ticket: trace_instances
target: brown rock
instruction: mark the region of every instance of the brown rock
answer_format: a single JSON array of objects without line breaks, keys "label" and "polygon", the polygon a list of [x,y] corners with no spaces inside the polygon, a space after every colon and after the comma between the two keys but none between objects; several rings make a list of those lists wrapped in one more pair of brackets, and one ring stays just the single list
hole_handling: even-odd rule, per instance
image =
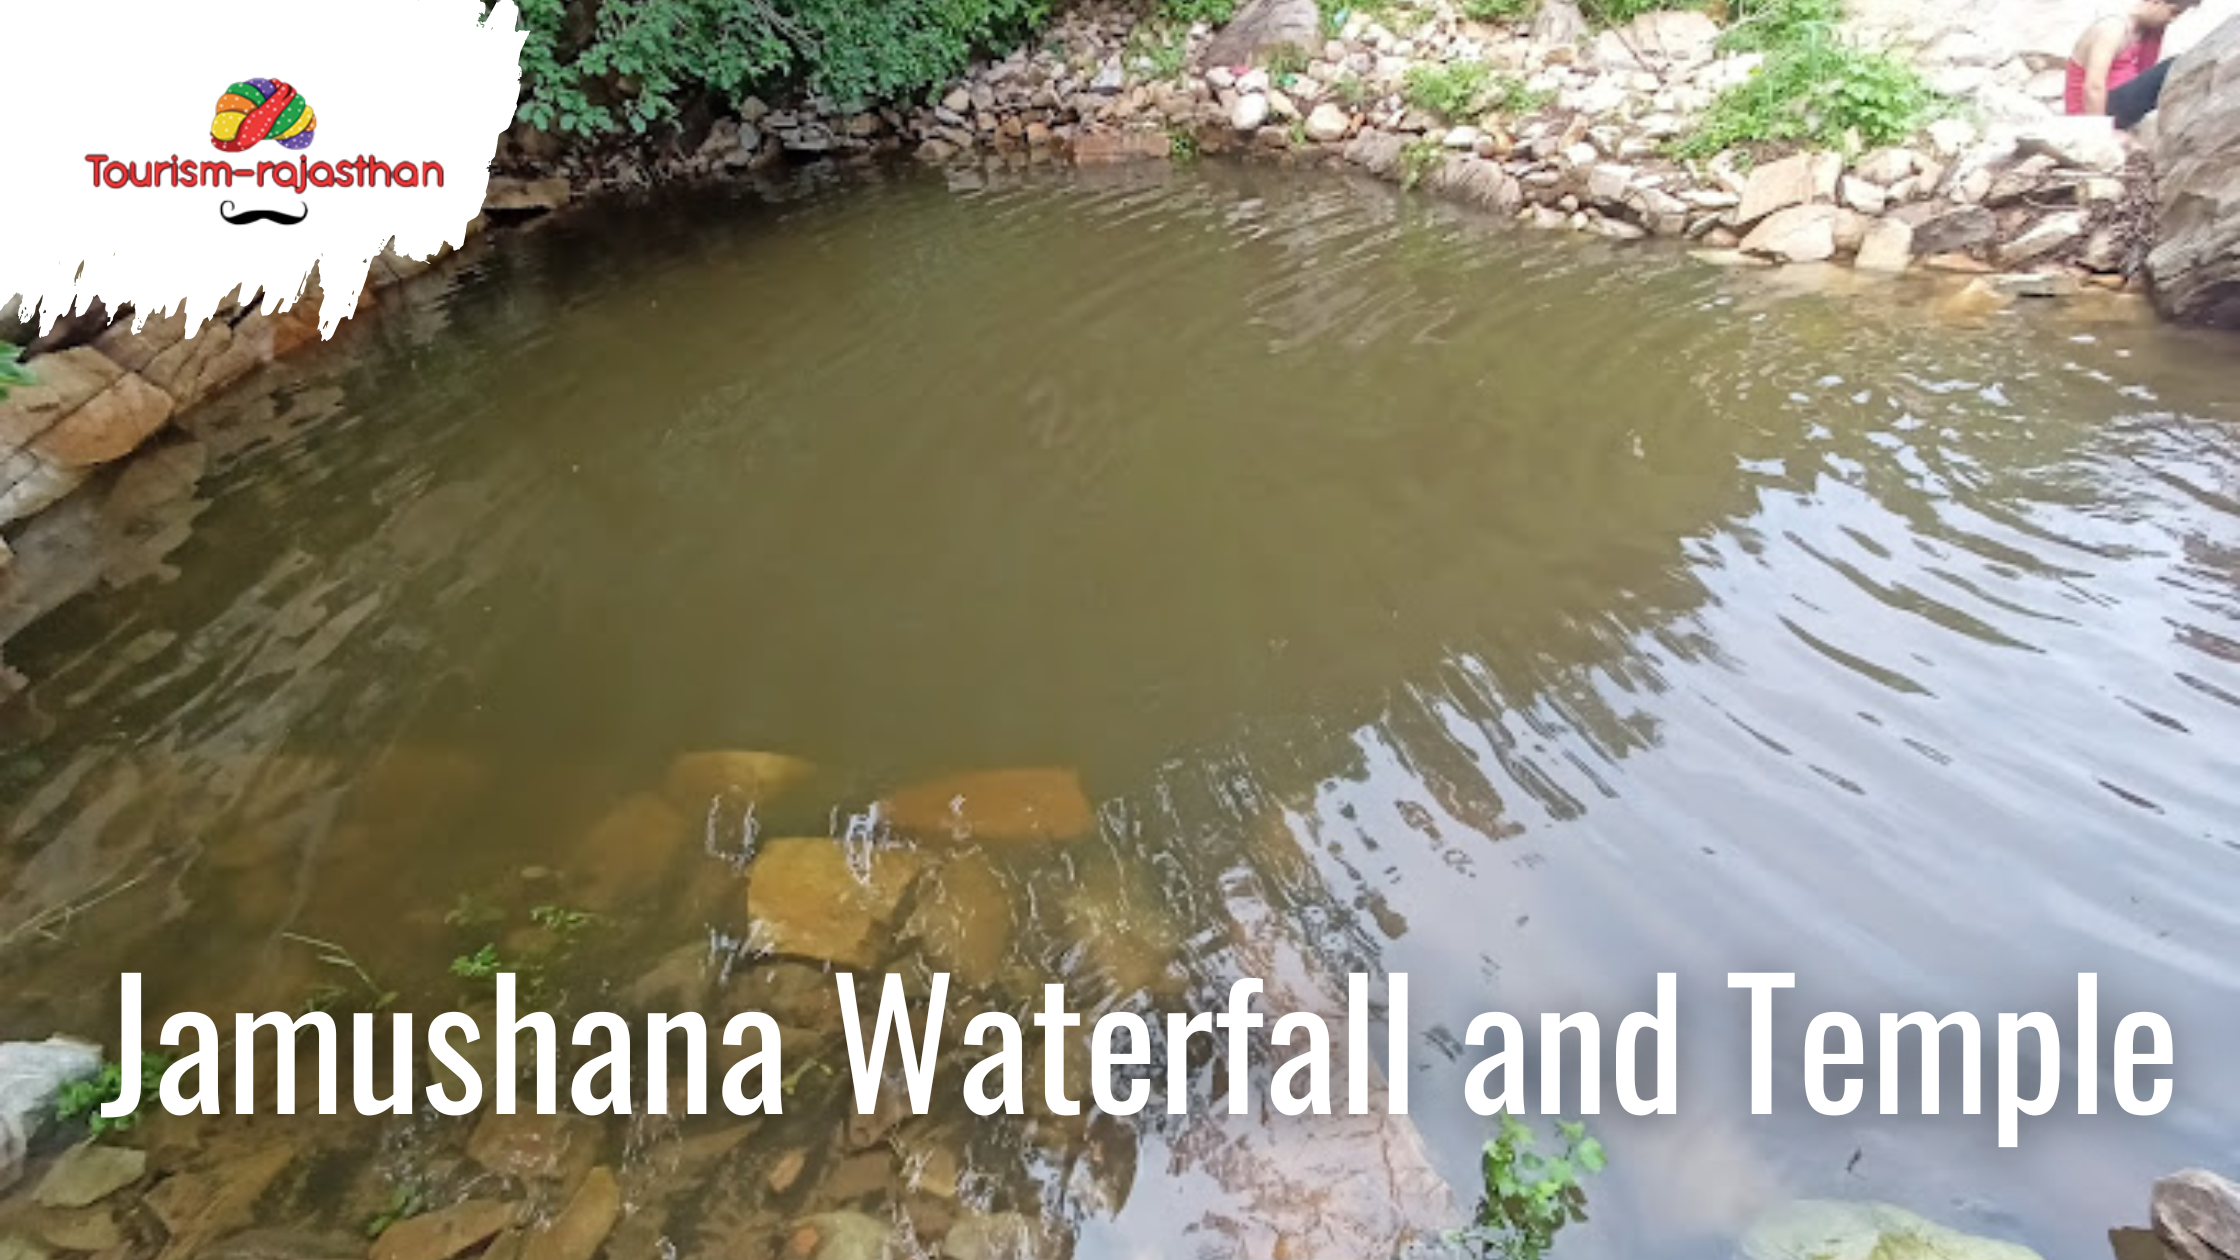
[{"label": "brown rock", "polygon": [[271,1142],[207,1171],[178,1173],[162,1180],[142,1200],[163,1226],[169,1239],[159,1254],[159,1260],[183,1260],[198,1256],[213,1239],[251,1223],[253,1205],[294,1157],[296,1148],[284,1142]]},{"label": "brown rock", "polygon": [[371,1249],[370,1260],[447,1260],[479,1245],[515,1223],[515,1206],[494,1200],[468,1200],[437,1211],[399,1221],[381,1233]]},{"label": "brown rock", "polygon": [[641,792],[624,799],[604,816],[577,847],[573,860],[574,868],[590,882],[582,898],[593,909],[607,910],[646,895],[668,874],[683,850],[693,823],[661,796]]},{"label": "brown rock", "polygon": [[33,441],[30,448],[54,466],[65,468],[89,468],[124,458],[165,425],[174,410],[172,399],[136,374],[128,373],[65,417]]},{"label": "brown rock", "polygon": [[603,1166],[592,1169],[564,1209],[553,1220],[525,1235],[522,1260],[592,1260],[620,1217],[622,1202],[620,1188],[611,1170]]},{"label": "brown rock", "polygon": [[770,1170],[767,1176],[767,1182],[773,1194],[784,1194],[797,1182],[806,1165],[807,1153],[797,1147],[784,1152]]},{"label": "brown rock", "polygon": [[549,1180],[565,1182],[573,1171],[589,1167],[595,1156],[596,1131],[583,1121],[568,1114],[542,1115],[524,1110],[509,1116],[487,1111],[470,1136],[466,1150],[471,1159],[491,1171],[522,1180]]},{"label": "brown rock", "polygon": [[1068,839],[1088,833],[1094,824],[1093,812],[1076,772],[1069,769],[1015,769],[962,774],[912,785],[890,795],[882,804],[882,815],[899,830],[919,836],[994,842],[1025,842]]},{"label": "brown rock", "polygon": [[485,212],[543,213],[562,207],[570,200],[571,190],[567,180],[558,176],[529,180],[492,176],[488,185],[483,208]]},{"label": "brown rock", "polygon": [[1139,130],[1085,130],[1074,138],[1071,156],[1077,165],[1093,165],[1167,159],[1171,156],[1172,142],[1163,131]]},{"label": "brown rock", "polygon": [[744,803],[769,801],[815,772],[815,764],[799,757],[761,751],[705,751],[680,755],[671,764],[664,779],[663,795],[678,809],[693,817],[704,813],[713,800],[724,796]]},{"label": "brown rock", "polygon": [[877,963],[887,924],[919,871],[920,858],[907,850],[873,849],[864,859],[865,869],[859,874],[841,843],[824,837],[767,841],[758,851],[749,870],[748,900],[750,941],[770,953],[810,958],[858,969]]},{"label": "brown rock", "polygon": [[949,861],[928,874],[903,935],[916,941],[936,968],[953,973],[962,983],[977,988],[991,988],[1008,958],[1016,927],[1017,901],[997,869],[984,853],[972,852]]},{"label": "brown rock", "polygon": [[139,1180],[145,1173],[148,1158],[142,1150],[97,1144],[89,1141],[70,1148],[48,1171],[33,1192],[33,1201],[40,1206],[62,1208],[84,1208]]},{"label": "brown rock", "polygon": [[13,387],[0,403],[0,455],[9,454],[26,445],[107,390],[123,377],[125,371],[94,348],[78,347],[32,359],[29,365],[36,382],[30,385]]}]

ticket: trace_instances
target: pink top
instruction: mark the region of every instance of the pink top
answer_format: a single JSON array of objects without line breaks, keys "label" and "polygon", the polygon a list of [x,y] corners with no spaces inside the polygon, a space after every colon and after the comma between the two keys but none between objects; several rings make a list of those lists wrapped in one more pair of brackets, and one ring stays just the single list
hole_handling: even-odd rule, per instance
[{"label": "pink top", "polygon": [[[2111,91],[2136,78],[2159,62],[2163,39],[2160,31],[2129,43],[2117,53],[2108,72],[2106,88]],[[2066,109],[2069,115],[2085,114],[2086,67],[2072,58],[2067,64]]]}]

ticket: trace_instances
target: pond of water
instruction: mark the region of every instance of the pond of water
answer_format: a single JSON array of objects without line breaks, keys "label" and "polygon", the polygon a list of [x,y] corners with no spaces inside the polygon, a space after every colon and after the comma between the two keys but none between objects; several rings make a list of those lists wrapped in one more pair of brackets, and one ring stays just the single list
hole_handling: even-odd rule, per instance
[{"label": "pond of water", "polygon": [[[487,1002],[474,956],[529,963],[559,1010],[771,1009],[787,1026],[789,1068],[841,1057],[818,957],[956,974],[966,1006],[1025,1010],[1056,979],[1089,1011],[1216,1006],[1236,975],[1270,975],[1283,1008],[1342,1009],[1348,972],[1410,975],[1410,1117],[1364,1125],[1223,1117],[1210,1062],[1193,1117],[972,1117],[947,1074],[934,1116],[850,1121],[840,1081],[802,1067],[784,1117],[573,1121],[568,1171],[517,1155],[541,1141],[467,1118],[151,1121],[148,1139],[210,1177],[277,1144],[295,1154],[248,1216],[354,1232],[408,1181],[435,1203],[477,1192],[556,1206],[591,1161],[617,1168],[627,1210],[608,1255],[761,1255],[799,1214],[851,1205],[935,1239],[977,1213],[1021,1211],[1076,1257],[1343,1254],[1394,1225],[1467,1212],[1489,1123],[1461,1106],[1475,1013],[1645,1009],[1657,971],[1680,974],[1680,1114],[1595,1119],[1612,1159],[1563,1255],[1717,1258],[1757,1211],[1798,1195],[1883,1199],[2059,1257],[2097,1255],[2163,1171],[2240,1156],[2240,447],[2230,349],[2092,301],[1957,320],[1935,291],[1745,272],[1515,232],[1387,189],[1270,170],[971,180],[912,175],[602,207],[525,234],[412,295],[380,325],[276,366],[198,413],[175,442],[46,525],[25,551],[78,551],[86,589],[5,644],[30,686],[5,715],[0,772],[0,1036],[114,1035],[119,970],[146,973],[149,1013],[350,1007],[376,988],[425,1013]],[[2048,1115],[1998,1152],[1990,1115],[1810,1111],[1796,1050],[1811,1012],[2069,1010],[2083,970],[2100,973],[2104,1016],[2159,1010],[2177,1032],[2177,1101],[2160,1117]],[[1778,1028],[1775,1114],[1748,1114],[1744,1008],[1728,970],[1796,971]],[[899,894],[856,897],[799,848],[790,877],[763,860],[790,841],[853,835],[856,862],[907,860]],[[1001,815],[967,844],[938,833],[956,796]],[[690,757],[760,749],[798,762]],[[1413,1157],[1449,1190],[1404,1182]]]}]

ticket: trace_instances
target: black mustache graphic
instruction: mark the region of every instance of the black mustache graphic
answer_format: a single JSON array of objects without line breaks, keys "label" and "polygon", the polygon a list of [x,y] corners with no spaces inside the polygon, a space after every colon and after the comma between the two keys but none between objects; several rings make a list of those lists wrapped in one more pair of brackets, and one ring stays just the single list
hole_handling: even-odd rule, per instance
[{"label": "black mustache graphic", "polygon": [[271,210],[249,210],[236,213],[234,209],[235,203],[229,199],[220,204],[221,218],[234,225],[245,225],[260,222],[269,222],[285,225],[293,225],[301,222],[309,216],[307,203],[302,212],[294,216]]}]

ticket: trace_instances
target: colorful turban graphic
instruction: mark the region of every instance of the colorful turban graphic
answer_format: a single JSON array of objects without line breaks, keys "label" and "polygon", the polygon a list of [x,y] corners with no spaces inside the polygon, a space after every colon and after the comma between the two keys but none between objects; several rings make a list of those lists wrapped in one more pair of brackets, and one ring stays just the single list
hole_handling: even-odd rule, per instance
[{"label": "colorful turban graphic", "polygon": [[218,100],[211,128],[212,143],[220,152],[241,152],[268,138],[291,150],[303,150],[311,145],[317,118],[305,99],[289,84],[275,79],[256,78],[232,84]]}]

